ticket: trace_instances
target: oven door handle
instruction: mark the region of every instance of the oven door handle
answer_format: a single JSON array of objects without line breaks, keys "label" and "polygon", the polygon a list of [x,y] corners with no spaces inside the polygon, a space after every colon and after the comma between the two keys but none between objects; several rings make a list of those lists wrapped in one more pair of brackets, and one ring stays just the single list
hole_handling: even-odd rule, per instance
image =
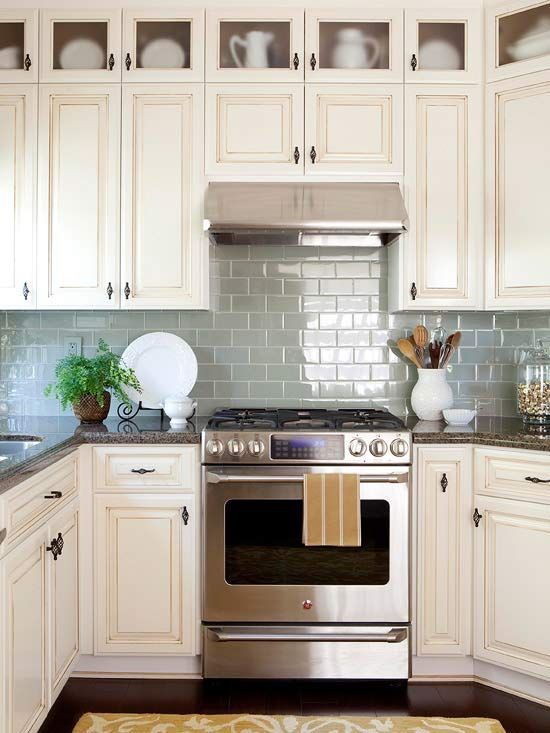
[{"label": "oven door handle", "polygon": [[[305,477],[292,475],[287,476],[275,475],[236,475],[238,474],[222,475],[207,471],[206,476],[207,483],[211,484],[224,483],[303,483]],[[408,480],[407,472],[399,474],[375,475],[360,475],[360,483],[406,483]]]},{"label": "oven door handle", "polygon": [[363,634],[357,633],[314,633],[310,634],[296,633],[283,633],[279,634],[266,632],[248,633],[230,632],[219,629],[209,628],[207,632],[209,639],[218,642],[314,642],[322,641],[329,642],[356,642],[399,643],[407,639],[407,628],[394,628],[386,633],[367,633]]}]

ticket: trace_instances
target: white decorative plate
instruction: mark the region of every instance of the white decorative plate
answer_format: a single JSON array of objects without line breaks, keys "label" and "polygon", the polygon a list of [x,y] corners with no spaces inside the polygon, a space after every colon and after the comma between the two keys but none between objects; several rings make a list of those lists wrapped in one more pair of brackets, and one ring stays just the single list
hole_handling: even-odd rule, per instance
[{"label": "white decorative plate", "polygon": [[143,407],[156,409],[168,396],[179,393],[187,396],[195,384],[197,377],[197,360],[191,348],[184,340],[173,334],[161,332],[155,332],[140,337],[132,342],[123,353],[122,360],[127,367],[134,369],[142,387],[142,394],[132,389],[127,389],[128,396],[137,404],[141,400]]},{"label": "white decorative plate", "polygon": [[167,38],[157,38],[146,44],[141,53],[140,67],[152,69],[159,68],[172,68],[174,69],[183,68],[185,64],[185,52],[181,45],[174,40]]},{"label": "white decorative plate", "polygon": [[64,45],[59,54],[59,64],[62,69],[102,69],[106,68],[106,55],[105,51],[100,44],[93,40],[88,38],[76,38],[69,41]]}]

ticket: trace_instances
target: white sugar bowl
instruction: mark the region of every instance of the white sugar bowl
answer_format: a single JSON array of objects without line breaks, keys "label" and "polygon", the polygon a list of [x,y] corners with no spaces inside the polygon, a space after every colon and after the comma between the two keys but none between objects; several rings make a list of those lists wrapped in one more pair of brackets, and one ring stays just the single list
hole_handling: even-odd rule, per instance
[{"label": "white sugar bowl", "polygon": [[172,428],[181,428],[187,426],[187,420],[193,417],[198,403],[192,398],[182,394],[176,394],[168,397],[159,405],[170,419],[170,424]]}]

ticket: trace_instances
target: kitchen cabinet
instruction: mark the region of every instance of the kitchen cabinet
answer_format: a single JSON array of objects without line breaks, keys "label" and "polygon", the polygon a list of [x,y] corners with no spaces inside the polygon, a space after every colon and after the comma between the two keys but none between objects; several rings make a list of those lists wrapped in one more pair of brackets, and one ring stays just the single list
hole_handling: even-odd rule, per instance
[{"label": "kitchen cabinet", "polygon": [[180,11],[173,9],[157,9],[146,10],[123,10],[123,48],[122,75],[123,81],[134,82],[175,82],[204,81],[204,11],[200,9]]},{"label": "kitchen cabinet", "polygon": [[11,82],[22,84],[37,82],[38,78],[38,11],[25,8],[15,10],[0,9],[0,84]]},{"label": "kitchen cabinet", "polygon": [[95,654],[149,655],[195,654],[196,563],[195,540],[196,512],[193,494],[169,494],[158,492],[154,494],[135,493],[115,494],[96,494],[94,511],[95,539],[94,545],[95,583]]},{"label": "kitchen cabinet", "polygon": [[550,242],[547,229],[547,209],[550,198],[550,146],[547,141],[550,127],[550,70],[489,84],[486,109],[487,127],[487,205],[486,224],[487,246],[487,305],[488,309],[531,310],[548,310],[550,306],[550,269],[547,265]]},{"label": "kitchen cabinet", "polygon": [[405,80],[412,83],[433,82],[481,83],[482,79],[482,23],[481,12],[474,8],[456,9],[433,8],[422,10],[414,9],[405,11]]},{"label": "kitchen cabinet", "polygon": [[0,84],[0,300],[0,308],[26,309],[35,307],[36,299],[35,268],[34,262],[35,250],[34,244],[35,228],[34,222],[35,204],[37,104],[37,85]]},{"label": "kitchen cabinet", "polygon": [[207,249],[202,226],[203,184],[202,164],[204,116],[203,85],[145,85],[123,85],[122,201],[121,206],[122,229],[121,244],[121,301],[124,308],[184,308],[207,307]]},{"label": "kitchen cabinet", "polygon": [[305,159],[306,173],[351,172],[358,174],[381,173],[397,173],[403,171],[403,146],[402,142],[403,116],[402,86],[398,85],[384,84],[308,84],[305,89],[306,107],[306,126]]},{"label": "kitchen cabinet", "polygon": [[490,82],[550,69],[550,1],[538,2],[534,0],[514,0],[507,3],[495,5],[486,9],[486,57],[487,61],[486,78]]},{"label": "kitchen cabinet", "polygon": [[121,10],[64,9],[62,10],[42,10],[40,16],[40,81],[49,83],[86,82],[104,83],[121,82]]},{"label": "kitchen cabinet", "polygon": [[38,308],[113,308],[119,306],[119,259],[120,85],[90,85],[44,85],[40,87],[38,225]]},{"label": "kitchen cabinet", "polygon": [[482,203],[483,199],[482,118],[481,89],[477,86],[406,85],[405,94],[405,196],[410,222],[409,233],[389,248],[390,282],[390,311],[432,309],[465,310],[482,308],[482,279],[480,275],[483,245]]},{"label": "kitchen cabinet", "polygon": [[206,80],[214,82],[298,82],[304,80],[304,9],[249,7],[206,10]]},{"label": "kitchen cabinet", "polygon": [[251,84],[224,84],[220,85],[206,84],[206,175],[222,174],[227,175],[303,174],[304,168],[304,84],[267,85]]},{"label": "kitchen cabinet", "polygon": [[389,82],[399,82],[403,80],[403,12],[399,9],[357,8],[353,10],[306,10],[305,75],[308,82],[361,82],[366,83]]},{"label": "kitchen cabinet", "polygon": [[441,655],[467,655],[471,653],[472,573],[472,524],[471,517],[472,495],[472,452],[470,446],[418,446],[415,457],[415,482],[417,493],[417,530],[416,553],[417,562],[416,603],[416,652],[418,656]]}]

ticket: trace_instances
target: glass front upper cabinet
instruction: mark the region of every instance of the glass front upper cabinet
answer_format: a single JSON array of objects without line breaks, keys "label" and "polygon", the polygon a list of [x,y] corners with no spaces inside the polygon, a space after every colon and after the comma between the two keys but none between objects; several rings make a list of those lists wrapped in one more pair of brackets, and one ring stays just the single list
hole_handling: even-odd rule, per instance
[{"label": "glass front upper cabinet", "polygon": [[350,11],[306,11],[306,80],[312,82],[335,81],[401,81],[403,77],[402,52],[402,11],[360,10]]},{"label": "glass front upper cabinet", "polygon": [[303,45],[304,23],[303,10],[283,9],[260,10],[255,8],[248,10],[218,10],[206,11],[206,45],[207,81],[299,81],[304,79],[304,66]]},{"label": "glass front upper cabinet", "polygon": [[66,11],[42,11],[41,16],[41,50],[40,81],[45,82],[98,82],[121,81],[121,11],[68,10]]},{"label": "glass front upper cabinet", "polygon": [[482,54],[481,13],[475,9],[459,10],[432,10],[426,11],[406,11],[405,36],[405,77],[408,82],[481,82]]},{"label": "glass front upper cabinet", "polygon": [[0,10],[0,83],[13,82],[23,83],[36,82],[38,78],[38,11],[24,9],[20,11],[8,10]]},{"label": "glass front upper cabinet", "polygon": [[530,3],[523,0],[488,10],[487,25],[487,51],[488,65],[487,74],[488,80],[492,81],[532,72],[542,71],[550,69],[550,2]]},{"label": "glass front upper cabinet", "polygon": [[179,14],[175,8],[149,11],[124,10],[123,19],[123,79],[130,81],[202,81],[204,77],[204,10],[193,10]]}]

